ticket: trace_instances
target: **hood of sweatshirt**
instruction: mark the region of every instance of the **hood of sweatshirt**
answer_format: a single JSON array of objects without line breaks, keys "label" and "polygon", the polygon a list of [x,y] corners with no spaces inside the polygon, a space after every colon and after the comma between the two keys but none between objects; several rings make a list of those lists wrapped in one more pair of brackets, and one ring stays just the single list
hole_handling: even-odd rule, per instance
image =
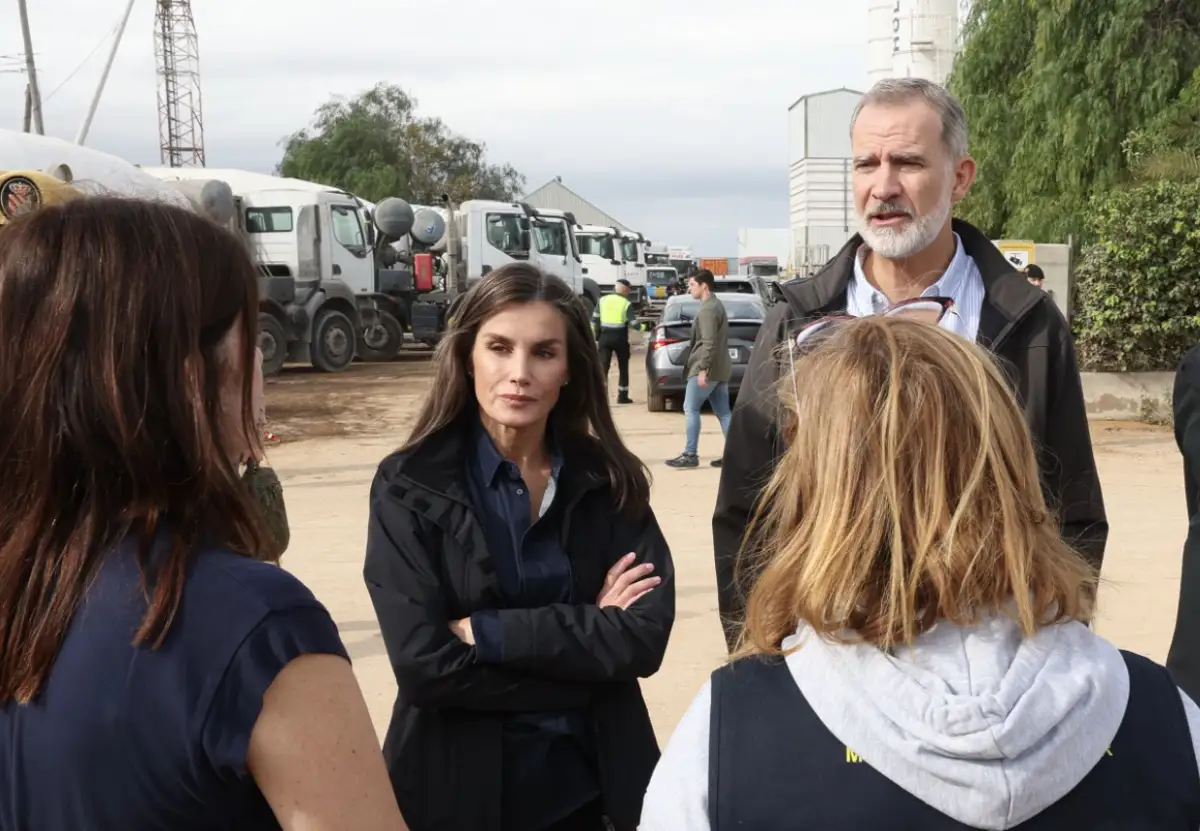
[{"label": "hood of sweatshirt", "polygon": [[800,647],[786,659],[793,677],[817,716],[840,741],[888,779],[944,814],[977,829],[1008,829],[1034,816],[1070,792],[1102,758],[1123,720],[1129,693],[1128,671],[1118,649],[1075,622],[1045,627],[1024,639],[1017,624],[1007,616],[994,616],[968,628],[941,623],[909,645],[888,654],[872,646],[831,644],[802,629],[784,642],[784,648]]}]

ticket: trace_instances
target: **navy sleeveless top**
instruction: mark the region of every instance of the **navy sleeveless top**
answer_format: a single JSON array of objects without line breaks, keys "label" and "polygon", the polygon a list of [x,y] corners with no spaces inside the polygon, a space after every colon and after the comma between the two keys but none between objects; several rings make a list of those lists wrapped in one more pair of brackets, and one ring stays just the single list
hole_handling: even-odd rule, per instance
[{"label": "navy sleeveless top", "polygon": [[[712,831],[824,831],[837,828],[888,831],[967,831],[969,827],[937,811],[861,761],[828,730],[812,710],[781,659],[746,658],[713,672],[710,732],[709,808]],[[1196,831],[1200,826],[1200,776],[1179,690],[1165,669],[1140,656],[1123,652],[1130,676],[1130,694],[1125,716],[1110,750],[1071,792],[1041,813],[1014,827],[1020,831],[1153,831]]]},{"label": "navy sleeveless top", "polygon": [[276,829],[280,827],[244,765],[250,736],[268,687],[285,664],[306,652],[347,656],[333,620],[308,589],[281,568],[219,549],[198,552],[190,565],[181,607],[163,646],[156,650],[131,645],[147,607],[140,588],[133,541],[128,541],[109,555],[75,616],[40,695],[29,705],[6,704],[0,707],[0,831],[214,831],[218,829]]}]

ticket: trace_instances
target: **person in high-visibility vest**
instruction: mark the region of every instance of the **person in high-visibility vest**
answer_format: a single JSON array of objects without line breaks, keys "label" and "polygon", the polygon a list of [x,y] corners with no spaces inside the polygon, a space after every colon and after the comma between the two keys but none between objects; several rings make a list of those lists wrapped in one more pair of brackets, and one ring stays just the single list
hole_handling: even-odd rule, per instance
[{"label": "person in high-visibility vest", "polygon": [[636,312],[628,297],[632,287],[628,280],[620,279],[616,285],[616,293],[603,296],[597,309],[599,320],[598,346],[606,381],[610,370],[613,354],[617,357],[618,371],[618,404],[633,403],[629,395],[629,375],[630,345],[628,335],[629,327],[636,323]]}]

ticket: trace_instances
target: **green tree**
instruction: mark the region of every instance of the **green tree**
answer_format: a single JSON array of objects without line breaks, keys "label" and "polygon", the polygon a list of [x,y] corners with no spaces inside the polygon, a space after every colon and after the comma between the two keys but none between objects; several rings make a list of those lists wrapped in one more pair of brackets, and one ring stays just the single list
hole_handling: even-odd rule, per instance
[{"label": "green tree", "polygon": [[964,46],[949,83],[965,107],[972,130],[972,150],[980,164],[980,188],[963,203],[960,213],[994,236],[1032,238],[1044,241],[1062,241],[1068,233],[1088,234],[1086,219],[1092,197],[1129,178],[1129,169],[1123,144],[1130,135],[1146,127],[1176,100],[1200,63],[1200,4],[1180,0],[975,0],[964,33]]},{"label": "green tree", "polygon": [[317,109],[309,126],[283,139],[284,154],[275,171],[278,175],[318,182],[346,190],[372,202],[396,195],[416,204],[435,204],[444,192],[457,202],[469,199],[514,199],[524,190],[525,178],[509,164],[493,165],[487,162],[485,145],[455,134],[441,119],[417,116],[415,99],[397,85],[381,83],[354,98],[335,97]]},{"label": "green tree", "polygon": [[1162,179],[1184,182],[1200,178],[1200,67],[1174,103],[1161,112],[1143,129],[1132,132],[1123,144],[1133,180],[1145,182]]}]

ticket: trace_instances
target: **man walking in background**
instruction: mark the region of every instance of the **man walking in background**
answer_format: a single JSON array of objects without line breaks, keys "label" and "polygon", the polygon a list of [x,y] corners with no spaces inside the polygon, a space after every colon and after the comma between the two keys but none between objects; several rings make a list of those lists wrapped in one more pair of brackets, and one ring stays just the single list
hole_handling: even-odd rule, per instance
[{"label": "man walking in background", "polygon": [[[698,468],[698,444],[701,427],[701,409],[705,401],[709,401],[719,420],[723,433],[728,433],[730,421],[729,381],[732,375],[732,365],[728,348],[729,322],[724,306],[713,294],[714,277],[710,270],[702,269],[690,279],[689,288],[690,297],[700,301],[700,306],[693,321],[687,369],[688,376],[684,405],[686,424],[686,443],[684,452],[677,457],[666,462],[668,466],[676,468]],[[721,459],[712,461],[713,467],[721,467]]]},{"label": "man walking in background", "polygon": [[612,358],[615,354],[618,366],[618,404],[633,403],[629,395],[629,378],[630,344],[628,335],[629,327],[634,324],[636,316],[634,308],[628,297],[631,290],[631,282],[620,278],[616,284],[616,293],[603,296],[597,309],[599,320],[598,343],[600,358],[607,384]]},{"label": "man walking in background", "polygon": [[719,605],[729,647],[739,636],[745,591],[756,579],[752,572],[734,576],[747,525],[783,449],[777,383],[789,366],[785,353],[806,323],[837,314],[860,316],[884,313],[894,304],[920,297],[949,299],[953,304],[938,324],[991,350],[1010,372],[1038,453],[1047,503],[1057,512],[1064,537],[1100,569],[1109,527],[1095,464],[1075,351],[1068,323],[1047,294],[1029,283],[980,230],[952,217],[953,207],[967,195],[977,171],[968,151],[968,127],[962,107],[944,87],[916,77],[881,80],[863,96],[851,120],[853,199],[861,230],[812,279],[782,284],[784,301],[774,305],[761,329],[730,426],[713,527]]}]

